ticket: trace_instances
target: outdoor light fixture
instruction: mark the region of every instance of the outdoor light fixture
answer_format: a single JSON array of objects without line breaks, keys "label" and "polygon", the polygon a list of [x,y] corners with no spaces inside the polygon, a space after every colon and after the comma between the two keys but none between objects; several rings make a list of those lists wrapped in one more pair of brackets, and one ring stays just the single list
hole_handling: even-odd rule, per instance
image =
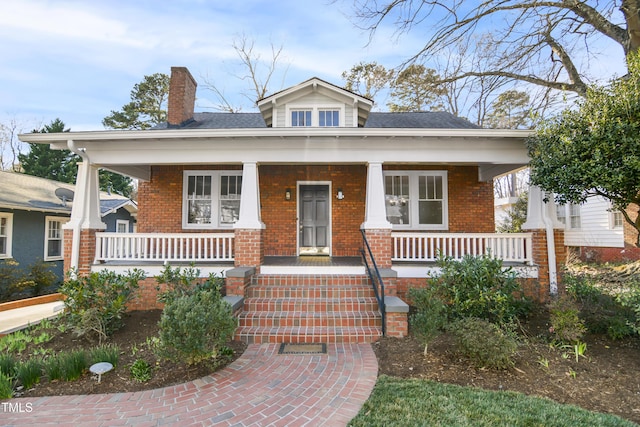
[{"label": "outdoor light fixture", "polygon": [[291,191],[288,187],[285,191],[285,200],[291,200]]},{"label": "outdoor light fixture", "polygon": [[345,197],[344,196],[342,189],[339,188],[337,191],[336,199],[341,200]]}]

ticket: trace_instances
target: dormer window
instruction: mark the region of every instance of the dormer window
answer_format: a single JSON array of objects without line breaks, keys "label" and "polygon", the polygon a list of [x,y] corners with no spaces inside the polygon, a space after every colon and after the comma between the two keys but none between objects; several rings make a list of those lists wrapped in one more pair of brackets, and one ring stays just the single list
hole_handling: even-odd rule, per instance
[{"label": "dormer window", "polygon": [[298,106],[287,106],[287,112],[288,122],[284,125],[292,127],[338,127],[343,126],[344,120],[344,107],[335,105],[308,105],[302,105]]},{"label": "dormer window", "polygon": [[291,110],[291,126],[296,127],[308,127],[312,126],[312,110],[308,109],[302,109],[298,110]]},{"label": "dormer window", "polygon": [[334,109],[330,109],[324,110],[319,110],[319,127],[340,127],[340,110]]}]

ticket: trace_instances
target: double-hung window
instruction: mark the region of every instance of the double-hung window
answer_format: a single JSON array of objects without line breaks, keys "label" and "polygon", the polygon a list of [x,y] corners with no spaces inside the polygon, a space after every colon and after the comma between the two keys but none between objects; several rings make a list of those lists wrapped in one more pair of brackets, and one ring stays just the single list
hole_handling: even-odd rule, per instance
[{"label": "double-hung window", "polygon": [[386,213],[388,221],[393,224],[394,229],[414,229],[443,230],[448,228],[447,171],[386,171],[384,175],[385,181],[385,191]]},{"label": "double-hung window", "polygon": [[581,228],[581,222],[580,205],[571,203],[570,205],[569,203],[569,212],[570,228],[574,229],[578,229]]},{"label": "double-hung window", "polygon": [[45,219],[45,224],[44,261],[54,261],[63,259],[63,234],[62,225],[70,219],[68,218],[47,216]]},{"label": "double-hung window", "polygon": [[242,171],[185,171],[183,186],[183,227],[193,229],[207,229],[231,227],[239,218],[242,181]]},{"label": "double-hung window", "polygon": [[612,228],[616,229],[623,228],[624,223],[624,219],[623,215],[621,211],[617,210],[612,212]]},{"label": "double-hung window", "polygon": [[12,256],[12,233],[13,213],[8,213],[0,212],[0,259],[11,258]]},{"label": "double-hung window", "polygon": [[291,111],[291,126],[296,127],[308,127],[312,126],[312,110],[308,109],[296,109]]}]

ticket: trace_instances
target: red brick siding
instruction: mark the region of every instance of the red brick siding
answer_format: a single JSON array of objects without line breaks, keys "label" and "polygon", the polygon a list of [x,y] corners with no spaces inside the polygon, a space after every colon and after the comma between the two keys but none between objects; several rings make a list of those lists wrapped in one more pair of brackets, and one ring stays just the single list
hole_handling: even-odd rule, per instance
[{"label": "red brick siding", "polygon": [[[366,178],[366,165],[305,165],[291,166],[261,165],[259,169],[262,219],[266,226],[265,235],[265,255],[295,256],[297,252],[297,181],[327,181],[332,183],[331,205],[332,213],[332,246],[333,256],[356,256],[361,245],[360,227],[364,219]],[[338,200],[335,196],[339,187],[345,195],[344,200]],[[285,201],[285,189],[291,189],[291,200]]]},{"label": "red brick siding", "polygon": [[493,186],[492,182],[478,182],[478,168],[474,166],[457,166],[439,167],[435,166],[423,167],[400,165],[385,165],[383,170],[446,170],[448,174],[448,204],[449,226],[447,232],[455,233],[464,232],[491,233],[495,231],[494,215]]},{"label": "red brick siding", "polygon": [[147,182],[140,182],[138,192],[138,233],[168,233],[218,231],[220,230],[183,230],[182,225],[183,181],[183,170],[238,170],[243,168],[237,165],[232,166],[224,165],[208,166],[181,165],[183,166],[170,165],[166,166],[152,166],[151,180]]}]

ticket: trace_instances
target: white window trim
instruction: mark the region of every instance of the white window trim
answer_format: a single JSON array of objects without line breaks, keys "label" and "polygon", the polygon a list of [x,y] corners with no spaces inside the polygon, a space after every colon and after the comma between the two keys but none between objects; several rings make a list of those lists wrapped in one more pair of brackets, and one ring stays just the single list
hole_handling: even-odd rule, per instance
[{"label": "white window trim", "polygon": [[[328,128],[345,127],[345,108],[344,104],[287,104],[285,110],[286,110],[285,125],[287,127],[292,127],[291,114],[292,111],[301,110],[311,110],[311,126],[304,126],[304,128],[312,127],[313,128]],[[339,110],[339,126],[321,127],[319,125],[319,110]]]},{"label": "white window trim", "polygon": [[[613,230],[619,230],[624,228],[624,225],[625,219],[621,211],[617,210],[612,210],[610,213],[610,228]],[[621,221],[620,225],[616,225],[616,216],[619,215],[621,220]]]},{"label": "white window trim", "polygon": [[[393,230],[448,230],[448,172],[440,170],[431,170],[427,171],[413,170],[408,171],[402,170],[384,170],[383,177],[390,176],[404,175],[409,176],[409,198],[410,202],[409,217],[409,224],[392,224]],[[415,223],[419,217],[419,176],[442,176],[442,224],[419,224]]]},{"label": "white window trim", "polygon": [[116,232],[118,232],[119,226],[120,225],[125,225],[126,229],[125,233],[128,233],[130,229],[130,222],[129,220],[117,219],[116,222]]},{"label": "white window trim", "polygon": [[[582,212],[581,205],[579,204],[568,203],[566,206],[567,208],[567,225],[570,230],[578,230],[582,229]],[[577,218],[579,222],[579,226],[573,226],[573,218]],[[574,206],[577,211],[578,215],[572,215],[572,209]]]},{"label": "white window trim", "polygon": [[[46,216],[45,219],[44,249],[44,261],[58,261],[64,259],[64,238],[63,225],[69,221],[69,217],[64,217]],[[50,240],[49,235],[49,222],[51,221],[60,222],[60,232],[61,234],[59,239],[61,243],[60,248],[60,255],[56,256],[48,256],[48,244]]]},{"label": "white window trim", "polygon": [[0,218],[7,218],[6,234],[7,242],[6,249],[6,253],[0,255],[0,259],[7,259],[12,258],[12,235],[13,217],[13,213],[0,212]]},{"label": "white window trim", "polygon": [[[220,194],[221,176],[242,176],[242,170],[183,170],[183,177],[182,202],[182,225],[183,229],[208,229],[232,229],[234,224],[219,224],[219,201]],[[210,224],[188,224],[188,201],[187,197],[188,185],[188,177],[195,176],[212,176],[212,192],[215,191],[212,195],[212,220]]]}]

